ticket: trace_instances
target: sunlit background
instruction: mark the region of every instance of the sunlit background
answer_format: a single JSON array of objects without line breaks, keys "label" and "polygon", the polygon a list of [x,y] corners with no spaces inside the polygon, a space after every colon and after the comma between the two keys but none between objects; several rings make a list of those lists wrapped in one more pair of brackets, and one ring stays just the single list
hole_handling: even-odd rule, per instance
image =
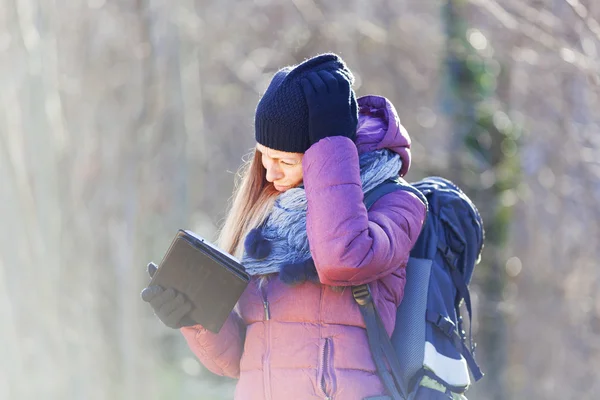
[{"label": "sunlit background", "polygon": [[477,357],[487,376],[469,391],[470,399],[597,399],[600,392],[600,269],[600,85],[600,2],[593,0],[176,0],[0,0],[0,399],[145,399],[231,399],[235,381],[211,375],[197,362],[178,332],[164,327],[138,295],[147,281],[145,263],[160,259],[178,228],[188,228],[212,239],[223,218],[237,168],[253,143],[253,112],[274,70],[329,50],[341,54],[355,74],[357,95],[378,94],[390,98],[413,139],[413,162],[408,180],[436,174],[455,180],[478,205],[486,223],[487,239],[482,262],[476,269],[472,286],[476,299],[474,331],[478,344]]}]

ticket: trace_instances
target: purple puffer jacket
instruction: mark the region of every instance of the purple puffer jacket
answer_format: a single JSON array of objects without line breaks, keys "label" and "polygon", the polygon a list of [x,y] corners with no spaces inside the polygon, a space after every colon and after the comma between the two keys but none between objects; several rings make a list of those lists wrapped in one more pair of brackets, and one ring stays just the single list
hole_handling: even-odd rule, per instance
[{"label": "purple puffer jacket", "polygon": [[358,153],[384,148],[392,149],[401,155],[403,162],[402,175],[408,170],[410,159],[410,140],[391,103],[381,97],[369,96],[358,99],[360,113],[356,145],[346,137],[325,138],[314,145],[305,153],[303,162],[304,182],[308,202],[307,229],[311,251],[322,285],[310,282],[291,287],[274,278],[260,288],[253,278],[239,301],[239,315],[233,312],[218,336],[198,326],[181,329],[191,349],[207,368],[217,374],[239,378],[234,399],[254,400],[323,399],[355,400],[386,394],[370,354],[363,317],[348,287],[341,291],[332,290],[331,286],[348,286],[370,282],[372,293],[386,328],[391,333],[395,320],[395,310],[402,299],[405,280],[405,267],[410,251],[420,232],[425,216],[425,207],[414,195],[403,191],[397,191],[380,198],[367,213],[364,205],[359,173]]}]

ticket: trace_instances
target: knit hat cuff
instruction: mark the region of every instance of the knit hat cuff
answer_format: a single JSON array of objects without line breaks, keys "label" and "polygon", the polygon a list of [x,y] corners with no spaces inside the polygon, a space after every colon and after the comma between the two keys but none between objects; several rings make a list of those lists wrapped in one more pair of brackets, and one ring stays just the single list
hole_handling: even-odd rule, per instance
[{"label": "knit hat cuff", "polygon": [[304,153],[310,146],[308,139],[308,135],[282,135],[280,126],[264,119],[260,118],[255,118],[255,138],[258,143],[269,148],[285,152],[298,153]]}]

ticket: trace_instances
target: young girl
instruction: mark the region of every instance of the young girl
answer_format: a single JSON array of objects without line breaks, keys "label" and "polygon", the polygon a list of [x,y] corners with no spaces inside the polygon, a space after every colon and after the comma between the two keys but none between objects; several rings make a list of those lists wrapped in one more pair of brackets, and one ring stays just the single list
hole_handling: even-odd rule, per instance
[{"label": "young girl", "polygon": [[213,334],[186,317],[193,306],[179,292],[154,286],[144,289],[141,297],[150,303],[158,317],[169,327],[180,328],[191,349],[205,366],[214,373],[239,378],[234,399],[336,399],[351,400],[387,398],[370,353],[363,318],[348,286],[369,283],[373,298],[387,330],[391,334],[395,321],[395,311],[403,296],[406,261],[424,223],[425,205],[410,192],[396,191],[382,197],[367,211],[363,203],[363,194],[385,180],[406,174],[410,164],[410,138],[400,123],[393,105],[383,97],[367,96],[356,100],[352,88],[353,76],[341,59],[333,54],[323,54],[293,67],[286,67],[276,73],[256,109],[255,126],[256,149],[245,170],[220,236],[219,246],[240,258],[252,280],[219,334]]}]

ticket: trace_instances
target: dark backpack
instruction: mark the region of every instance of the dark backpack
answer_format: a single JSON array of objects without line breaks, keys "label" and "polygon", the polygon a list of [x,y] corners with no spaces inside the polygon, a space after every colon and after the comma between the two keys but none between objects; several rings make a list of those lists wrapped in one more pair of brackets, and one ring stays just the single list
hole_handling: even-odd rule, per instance
[{"label": "dark backpack", "polygon": [[463,300],[471,321],[471,303],[468,286],[483,246],[484,232],[482,220],[475,206],[459,188],[448,180],[438,177],[429,177],[410,185],[402,179],[386,181],[365,194],[364,204],[369,208],[384,195],[397,190],[405,190],[414,193],[427,205],[427,216],[419,237],[411,252],[407,267],[404,297],[397,311],[396,322],[391,340],[387,335],[371,297],[368,285],[353,286],[353,294],[365,319],[370,347],[379,374],[392,399],[429,400],[460,398],[470,384],[469,368],[475,381],[479,380],[483,375],[473,356],[474,347],[470,331],[468,337],[463,330],[460,306]]}]

